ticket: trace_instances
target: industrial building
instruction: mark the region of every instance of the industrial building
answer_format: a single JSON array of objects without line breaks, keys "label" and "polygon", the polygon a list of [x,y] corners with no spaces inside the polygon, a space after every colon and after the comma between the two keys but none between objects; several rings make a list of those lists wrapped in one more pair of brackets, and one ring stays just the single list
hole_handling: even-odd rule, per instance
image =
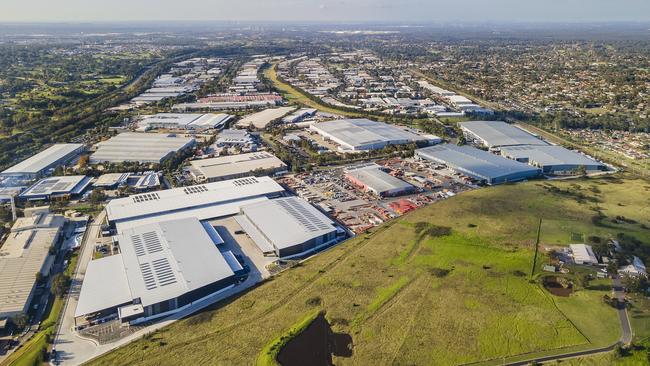
[{"label": "industrial building", "polygon": [[26,210],[25,217],[17,219],[0,250],[0,299],[0,320],[10,318],[27,312],[35,292],[36,282],[36,273],[40,273],[44,277],[49,275],[51,267],[54,262],[54,256],[50,254],[50,248],[57,244],[65,220],[63,216],[50,214],[46,207]]},{"label": "industrial building", "polygon": [[142,191],[160,187],[160,178],[159,173],[151,171],[147,172],[139,173],[109,173],[101,175],[93,184],[94,187],[106,189],[114,189],[123,186],[128,186],[138,191]]},{"label": "industrial building", "polygon": [[526,145],[524,146],[510,146],[500,148],[501,155],[505,157],[541,168],[543,173],[548,174],[571,174],[581,167],[587,171],[600,171],[608,169],[604,164],[582,154],[574,151],[569,150],[561,146],[551,145]]},{"label": "industrial building", "polygon": [[92,261],[88,265],[75,312],[75,318],[90,317],[98,319],[116,314],[123,323],[135,324],[172,314],[234,286],[235,278],[234,271],[216,245],[222,244],[212,238],[218,235],[212,226],[204,225],[195,218],[184,218],[175,220],[152,223],[124,230],[116,237],[120,253]]},{"label": "industrial building", "polygon": [[265,151],[234,155],[229,155],[212,158],[196,160],[190,161],[189,173],[197,182],[212,182],[239,178],[254,175],[270,175],[281,172],[286,172],[288,166],[274,155]]},{"label": "industrial building", "polygon": [[35,179],[47,175],[57,167],[68,163],[79,157],[84,150],[84,145],[80,144],[56,144],[43,151],[1,172],[0,176],[7,177],[14,177],[22,179]]},{"label": "industrial building", "polygon": [[274,255],[284,258],[303,255],[335,243],[344,232],[335,226],[334,222],[306,201],[296,197],[287,197],[241,206],[241,215],[235,217],[236,221],[253,240],[263,253]]},{"label": "industrial building", "polygon": [[60,176],[44,178],[40,180],[20,194],[19,197],[26,200],[44,200],[59,197],[76,196],[82,193],[91,183],[91,178],[83,175],[78,175],[74,176]]},{"label": "industrial building", "polygon": [[384,123],[372,121],[367,119],[344,119],[342,120],[336,120],[314,124],[310,126],[310,130],[339,145],[339,149],[344,152],[351,152],[364,151],[383,148],[389,145],[395,145],[406,144],[420,141],[429,143],[431,140],[425,136],[419,135],[407,129]]},{"label": "industrial building", "polygon": [[281,196],[284,192],[283,188],[269,177],[250,177],[185,187],[181,187],[165,190],[134,195],[128,197],[111,200],[106,207],[108,222],[120,231],[127,228],[143,224],[165,220],[193,217],[204,220],[237,214],[241,206],[262,201]]},{"label": "industrial building", "polygon": [[312,117],[316,115],[317,111],[316,109],[308,108],[302,108],[298,110],[287,116],[282,119],[283,123],[297,123],[301,121],[306,118]]},{"label": "industrial building", "polygon": [[294,110],[294,107],[280,107],[276,108],[271,108],[267,109],[248,115],[244,117],[235,124],[239,127],[246,128],[252,126],[257,129],[263,129],[272,122],[283,117],[284,116]]},{"label": "industrial building", "polygon": [[236,146],[243,147],[248,146],[255,145],[255,141],[252,135],[248,131],[244,130],[227,129],[220,132],[217,137],[216,144],[219,147],[231,147]]},{"label": "industrial building", "polygon": [[161,113],[151,116],[146,116],[137,124],[143,129],[177,129],[201,131],[211,129],[223,128],[227,122],[231,120],[234,116],[226,114],[193,114],[171,113]]},{"label": "industrial building", "polygon": [[445,165],[459,173],[469,177],[482,183],[491,184],[498,184],[508,182],[519,181],[539,176],[542,171],[538,168],[532,167],[522,163],[498,156],[488,152],[468,146],[459,146],[451,144],[441,144],[443,145],[434,146],[416,150],[416,156],[422,159]]},{"label": "industrial building", "polygon": [[193,147],[196,142],[194,138],[181,137],[173,134],[139,133],[127,132],[113,137],[108,140],[98,144],[97,151],[92,154],[90,158],[90,164],[97,164],[106,162],[113,163],[129,162],[152,163],[161,163],[174,154],[179,151]]},{"label": "industrial building", "polygon": [[583,244],[570,244],[570,250],[575,263],[578,264],[598,264],[598,261],[595,255],[591,246]]},{"label": "industrial building", "polygon": [[458,123],[466,139],[471,142],[480,144],[492,149],[497,149],[506,146],[531,145],[549,145],[534,135],[517,127],[501,121],[471,121],[469,122],[462,122]]},{"label": "industrial building", "polygon": [[397,196],[414,192],[417,189],[412,185],[383,171],[379,165],[373,163],[367,165],[354,167],[346,169],[345,176],[352,184],[359,187],[380,197]]}]

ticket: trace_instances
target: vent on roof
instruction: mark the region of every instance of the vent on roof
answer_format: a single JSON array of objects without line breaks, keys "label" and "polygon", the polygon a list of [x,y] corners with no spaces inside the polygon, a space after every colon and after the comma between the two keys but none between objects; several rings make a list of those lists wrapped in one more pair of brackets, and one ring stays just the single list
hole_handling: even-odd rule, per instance
[{"label": "vent on roof", "polygon": [[146,255],[146,253],[141,237],[138,235],[132,235],[131,238],[134,248],[134,250],[137,256],[142,256]]},{"label": "vent on roof", "polygon": [[135,195],[137,196],[132,196],[133,201],[136,203],[144,202],[149,201],[158,200],[160,199],[158,194],[156,193],[145,193],[147,194]]},{"label": "vent on roof", "polygon": [[183,190],[187,195],[196,193],[207,192],[208,190],[205,186],[201,185],[197,186],[191,186],[183,188]]},{"label": "vent on roof", "polygon": [[140,263],[140,267],[143,279],[145,283],[145,286],[147,290],[151,290],[157,288],[157,286],[150,264],[147,262],[143,263]]},{"label": "vent on roof", "polygon": [[290,200],[276,200],[275,202],[281,206],[287,212],[293,217],[305,228],[310,232],[314,232],[320,230],[325,230],[331,228],[328,224],[324,222],[311,212],[304,206],[295,200],[288,199]]},{"label": "vent on roof", "polygon": [[148,253],[150,254],[162,251],[163,249],[162,244],[158,235],[155,231],[150,232],[142,233],[142,237],[144,240],[144,244]]},{"label": "vent on roof", "polygon": [[169,263],[167,258],[163,258],[152,261],[152,263],[157,280],[160,286],[164,286],[178,282],[177,281],[175,275]]},{"label": "vent on roof", "polygon": [[259,181],[254,177],[247,177],[249,178],[245,178],[234,180],[233,183],[236,186],[243,186],[258,183]]}]

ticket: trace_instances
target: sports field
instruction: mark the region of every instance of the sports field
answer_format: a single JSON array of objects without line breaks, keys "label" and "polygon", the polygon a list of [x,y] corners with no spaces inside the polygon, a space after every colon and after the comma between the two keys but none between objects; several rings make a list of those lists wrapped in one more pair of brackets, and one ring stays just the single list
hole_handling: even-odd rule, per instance
[{"label": "sports field", "polygon": [[[607,283],[579,290],[569,297],[560,298],[549,294],[535,281],[530,281],[535,243],[541,217],[540,244],[569,244],[576,235],[608,237],[624,231],[650,243],[650,184],[640,180],[611,178],[555,182],[534,182],[479,189],[423,208],[331,249],[288,271],[214,310],[205,311],[95,360],[94,365],[136,364],[143,365],[213,364],[248,365],[255,363],[264,347],[318,309],[323,309],[335,332],[350,333],[354,346],[351,358],[334,357],[336,365],[398,364],[443,365],[472,363],[497,364],[506,360],[607,345],[616,341],[621,333],[615,311],[601,300],[607,292]],[[596,208],[605,216],[597,227],[592,220]],[[611,221],[617,216],[625,216],[629,221]]]}]

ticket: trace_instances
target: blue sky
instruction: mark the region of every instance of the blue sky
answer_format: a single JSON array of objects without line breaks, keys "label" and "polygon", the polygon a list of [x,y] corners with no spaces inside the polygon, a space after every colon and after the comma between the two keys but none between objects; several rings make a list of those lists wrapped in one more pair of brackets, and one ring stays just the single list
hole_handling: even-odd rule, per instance
[{"label": "blue sky", "polygon": [[148,20],[221,20],[266,21],[389,21],[395,22],[504,21],[578,22],[599,21],[650,21],[650,0],[174,0],[173,0],[2,0],[0,4],[0,21],[6,22],[55,21],[121,21]]}]

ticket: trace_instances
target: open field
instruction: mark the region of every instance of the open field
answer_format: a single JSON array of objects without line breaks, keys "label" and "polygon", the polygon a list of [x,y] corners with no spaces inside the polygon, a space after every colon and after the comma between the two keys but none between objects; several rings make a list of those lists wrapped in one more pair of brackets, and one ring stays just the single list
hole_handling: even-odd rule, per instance
[{"label": "open field", "polygon": [[[496,364],[508,360],[596,347],[614,343],[620,335],[617,314],[601,300],[608,291],[604,281],[563,298],[550,295],[536,282],[529,281],[539,220],[542,219],[540,244],[569,244],[577,227],[583,235],[613,236],[622,230],[650,243],[650,231],[640,225],[650,225],[648,208],[650,185],[642,180],[611,178],[547,182],[542,181],[480,189],[423,208],[331,249],[272,279],[216,309],[202,312],[95,360],[94,365],[135,364],[146,365],[210,364],[253,365],[265,345],[282,335],[315,310],[324,309],[334,331],[351,334],[354,346],[351,358],[334,357],[334,364],[392,364],[443,365],[473,363]],[[598,205],[605,216],[606,226],[596,226],[591,220],[594,205]],[[637,223],[608,222],[607,218],[623,215]],[[574,190],[585,194],[578,200]]]}]

